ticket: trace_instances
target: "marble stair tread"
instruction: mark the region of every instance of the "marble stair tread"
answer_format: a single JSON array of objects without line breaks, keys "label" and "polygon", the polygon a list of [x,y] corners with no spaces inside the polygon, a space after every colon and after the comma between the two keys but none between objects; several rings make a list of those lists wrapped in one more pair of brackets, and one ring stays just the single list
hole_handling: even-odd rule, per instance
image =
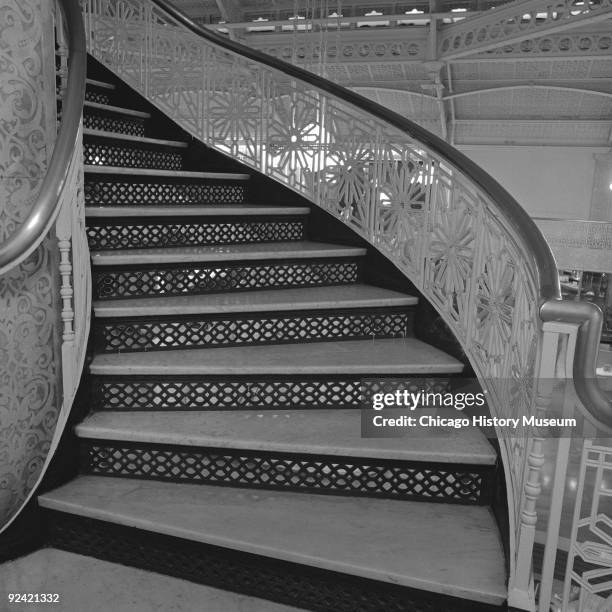
[{"label": "marble stair tread", "polygon": [[133,109],[89,101],[84,101],[84,108],[88,108],[96,110],[101,110],[107,112],[144,119],[152,118],[150,113]]},{"label": "marble stair tread", "polygon": [[265,206],[252,204],[238,205],[212,204],[214,205],[183,205],[161,206],[157,205],[127,206],[108,206],[104,205],[96,206],[89,205],[85,209],[87,218],[150,217],[173,217],[177,218],[191,216],[199,217],[240,216],[302,216],[310,214],[310,208],[305,206]]},{"label": "marble stair tread", "polygon": [[96,476],[81,476],[71,482],[38,498],[44,508],[273,558],[438,593],[499,605],[506,599],[504,556],[494,517],[488,507],[307,494],[290,492],[159,482]]},{"label": "marble stair tread", "polygon": [[92,252],[91,256],[93,265],[118,265],[226,261],[305,259],[331,257],[356,257],[365,255],[366,248],[305,241],[227,245],[138,249],[124,249],[104,250]]},{"label": "marble stair tread", "polygon": [[169,140],[132,135],[88,128],[83,129],[83,135],[87,136],[127,141],[141,144],[156,145],[178,148],[184,148],[188,147],[189,143],[184,141]]},{"label": "marble stair tread", "polygon": [[100,412],[92,414],[76,427],[76,434],[82,438],[217,448],[353,457],[360,457],[407,461],[495,465],[496,459],[495,451],[479,428],[432,428],[429,432],[422,428],[406,428],[404,438],[361,438],[361,410],[336,409],[331,410],[298,410],[262,411],[250,410],[145,412]]},{"label": "marble stair tread", "polygon": [[111,90],[115,90],[116,88],[115,84],[105,82],[90,78],[86,78],[86,85]]},{"label": "marble stair tread", "polygon": [[361,340],[273,345],[256,345],[219,348],[103,354],[95,355],[90,367],[92,373],[102,375],[156,375],[263,374],[350,374],[373,375],[444,374],[461,373],[464,364],[442,351],[414,338],[396,339]]},{"label": "marble stair tread", "polygon": [[91,174],[104,174],[155,177],[182,178],[207,179],[224,180],[235,180],[244,181],[250,178],[249,174],[242,173],[212,172],[177,170],[156,169],[142,168],[120,167],[96,165],[84,165],[84,172]]},{"label": "marble stair tread", "polygon": [[269,312],[303,310],[387,307],[407,307],[416,305],[418,298],[395,291],[368,285],[356,284],[327,287],[314,287],[248,292],[230,292],[207,295],[194,295],[112,300],[103,300],[94,302],[94,312],[97,317],[116,317],[229,313],[250,312]]}]

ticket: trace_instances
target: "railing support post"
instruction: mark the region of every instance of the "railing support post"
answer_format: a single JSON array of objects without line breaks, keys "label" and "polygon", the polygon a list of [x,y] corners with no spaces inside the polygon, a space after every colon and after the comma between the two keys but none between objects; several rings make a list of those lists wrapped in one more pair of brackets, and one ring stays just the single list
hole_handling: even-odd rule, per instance
[{"label": "railing support post", "polygon": [[[537,516],[537,502],[541,492],[541,469],[545,462],[544,451],[544,438],[537,436],[527,438],[531,445],[528,457],[522,497],[522,509],[520,515],[518,541],[516,560],[516,570],[513,582],[509,585],[508,602],[513,607],[525,610],[535,610],[532,565],[532,558],[536,532]],[[535,412],[547,412],[552,401],[553,381],[557,356],[557,334],[544,333],[536,380],[537,392],[534,409]]]},{"label": "railing support post", "polygon": [[[554,475],[548,513],[548,519],[539,593],[538,608],[539,612],[549,612],[553,593],[553,584],[557,552],[559,544],[560,528],[566,484],[566,479],[571,442],[569,431],[564,431],[557,444]],[[557,335],[558,351],[557,370],[556,375],[563,385],[562,399],[563,403],[563,417],[571,417],[574,413],[574,397],[566,382],[571,378],[571,373],[575,350],[577,331],[577,324],[555,323],[544,323],[544,333]]]}]

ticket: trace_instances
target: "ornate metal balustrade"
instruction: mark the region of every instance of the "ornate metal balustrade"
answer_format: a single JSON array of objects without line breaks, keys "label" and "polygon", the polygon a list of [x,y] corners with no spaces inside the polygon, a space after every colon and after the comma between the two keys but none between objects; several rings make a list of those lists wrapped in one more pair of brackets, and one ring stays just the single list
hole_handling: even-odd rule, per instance
[{"label": "ornate metal balustrade", "polygon": [[[418,126],[359,96],[311,74],[203,30],[162,0],[83,0],[89,51],[191,134],[209,146],[284,184],[341,220],[392,260],[437,309],[462,345],[489,396],[490,410],[495,417],[530,415],[549,402],[548,390],[537,386],[543,363],[540,305],[548,303],[547,318],[564,317],[566,311],[555,302],[560,296],[555,262],[540,232],[510,195],[467,158]],[[542,440],[529,430],[521,437],[500,439],[508,491],[510,527],[510,604],[527,609],[532,607],[531,562],[542,456]],[[597,322],[592,311],[573,314],[590,330],[580,348],[582,356],[590,348]]]}]

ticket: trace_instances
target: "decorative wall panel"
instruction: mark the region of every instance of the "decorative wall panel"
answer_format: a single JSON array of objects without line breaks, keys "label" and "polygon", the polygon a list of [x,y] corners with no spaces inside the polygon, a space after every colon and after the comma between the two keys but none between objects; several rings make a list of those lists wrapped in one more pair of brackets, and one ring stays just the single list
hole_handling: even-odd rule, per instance
[{"label": "decorative wall panel", "polygon": [[[0,526],[4,526],[25,501],[40,475],[50,447],[61,405],[59,291],[57,272],[57,244],[55,238],[47,238],[35,252],[21,264],[0,277]],[[47,0],[2,0],[0,11],[0,241],[6,240],[25,218],[34,202],[44,174],[55,132],[55,93],[52,3]]]}]

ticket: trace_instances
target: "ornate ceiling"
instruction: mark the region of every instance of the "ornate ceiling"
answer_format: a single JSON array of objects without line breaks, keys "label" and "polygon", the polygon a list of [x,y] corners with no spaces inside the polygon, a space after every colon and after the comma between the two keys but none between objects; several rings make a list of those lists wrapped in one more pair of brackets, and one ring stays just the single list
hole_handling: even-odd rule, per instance
[{"label": "ornate ceiling", "polygon": [[515,3],[491,0],[423,0],[387,2],[365,0],[174,0],[175,4],[200,23],[216,29],[248,45],[320,73],[415,120],[456,144],[481,144],[558,145],[608,147],[612,145],[612,0],[520,0]]}]

